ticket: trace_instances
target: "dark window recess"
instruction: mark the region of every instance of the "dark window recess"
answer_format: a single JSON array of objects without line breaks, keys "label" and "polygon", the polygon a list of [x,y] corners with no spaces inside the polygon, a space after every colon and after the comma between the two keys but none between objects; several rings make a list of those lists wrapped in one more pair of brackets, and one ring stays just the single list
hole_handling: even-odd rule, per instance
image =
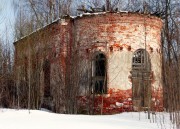
[{"label": "dark window recess", "polygon": [[95,84],[95,93],[96,93],[100,94],[105,93],[105,88],[103,87],[104,85],[104,80],[98,80],[100,81],[96,81]]},{"label": "dark window recess", "polygon": [[103,54],[99,54],[96,56],[96,60],[95,64],[96,68],[95,73],[96,76],[105,76],[106,68],[105,69],[106,63],[105,56]]},{"label": "dark window recess", "polygon": [[94,77],[95,85],[94,92],[98,94],[106,93],[107,91],[106,71],[106,59],[105,55],[100,53],[101,54],[96,55],[95,60],[95,79]]},{"label": "dark window recess", "polygon": [[24,78],[25,76],[25,81],[28,81],[28,58],[26,56],[24,59],[24,76],[25,74]]},{"label": "dark window recess", "polygon": [[50,61],[49,60],[45,60],[44,65],[44,69],[43,67],[44,73],[44,97],[49,97],[50,95]]}]

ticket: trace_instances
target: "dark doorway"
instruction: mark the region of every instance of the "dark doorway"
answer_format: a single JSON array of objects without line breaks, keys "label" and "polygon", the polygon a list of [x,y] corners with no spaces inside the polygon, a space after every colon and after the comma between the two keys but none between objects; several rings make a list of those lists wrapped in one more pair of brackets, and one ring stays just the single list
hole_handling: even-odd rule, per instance
[{"label": "dark doorway", "polygon": [[93,70],[94,76],[93,78],[94,82],[94,93],[99,94],[106,93],[107,91],[107,86],[106,71],[106,58],[104,54],[100,53],[99,53],[95,56],[94,61],[94,72]]}]

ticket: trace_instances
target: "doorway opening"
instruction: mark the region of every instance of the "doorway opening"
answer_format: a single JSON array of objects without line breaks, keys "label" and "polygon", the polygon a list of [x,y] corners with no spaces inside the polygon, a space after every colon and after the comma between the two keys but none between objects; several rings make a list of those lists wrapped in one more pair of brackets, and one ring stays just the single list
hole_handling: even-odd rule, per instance
[{"label": "doorway opening", "polygon": [[133,102],[133,106],[138,107],[149,107],[151,95],[151,81],[150,77],[151,73],[151,65],[149,57],[149,55],[146,51],[145,49],[138,49],[138,50],[134,52],[132,60],[132,72],[131,70],[132,76],[132,84]]}]

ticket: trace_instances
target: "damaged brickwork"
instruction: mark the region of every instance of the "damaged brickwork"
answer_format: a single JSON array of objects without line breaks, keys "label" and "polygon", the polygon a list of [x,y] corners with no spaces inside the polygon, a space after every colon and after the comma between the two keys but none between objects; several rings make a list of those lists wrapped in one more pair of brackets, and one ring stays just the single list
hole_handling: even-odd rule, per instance
[{"label": "damaged brickwork", "polygon": [[[92,14],[86,14],[73,18],[69,17],[59,20],[32,34],[14,43],[15,47],[15,68],[17,75],[17,85],[20,85],[23,81],[28,82],[29,77],[25,74],[32,73],[30,80],[32,80],[35,75],[37,80],[32,83],[38,92],[31,95],[38,98],[39,106],[48,106],[54,111],[62,113],[66,112],[73,107],[76,107],[72,110],[79,113],[104,114],[111,114],[126,111],[141,110],[148,107],[155,111],[162,111],[163,107],[162,98],[162,73],[161,34],[162,20],[156,17],[144,14],[118,12],[120,13],[106,13]],[[49,71],[44,66],[46,61],[49,61],[50,65],[48,65]],[[49,97],[45,95],[45,89],[49,89]],[[49,76],[45,76],[45,74],[50,74]],[[49,83],[47,80],[49,77]]]}]

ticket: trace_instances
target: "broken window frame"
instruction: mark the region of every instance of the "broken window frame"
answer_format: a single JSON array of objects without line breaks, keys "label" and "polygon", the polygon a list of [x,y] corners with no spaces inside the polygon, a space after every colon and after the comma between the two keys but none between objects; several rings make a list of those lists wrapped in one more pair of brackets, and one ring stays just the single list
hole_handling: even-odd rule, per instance
[{"label": "broken window frame", "polygon": [[145,69],[147,66],[146,67],[147,63],[147,51],[146,53],[145,49],[140,49],[136,50],[133,54],[132,63],[132,69]]}]

